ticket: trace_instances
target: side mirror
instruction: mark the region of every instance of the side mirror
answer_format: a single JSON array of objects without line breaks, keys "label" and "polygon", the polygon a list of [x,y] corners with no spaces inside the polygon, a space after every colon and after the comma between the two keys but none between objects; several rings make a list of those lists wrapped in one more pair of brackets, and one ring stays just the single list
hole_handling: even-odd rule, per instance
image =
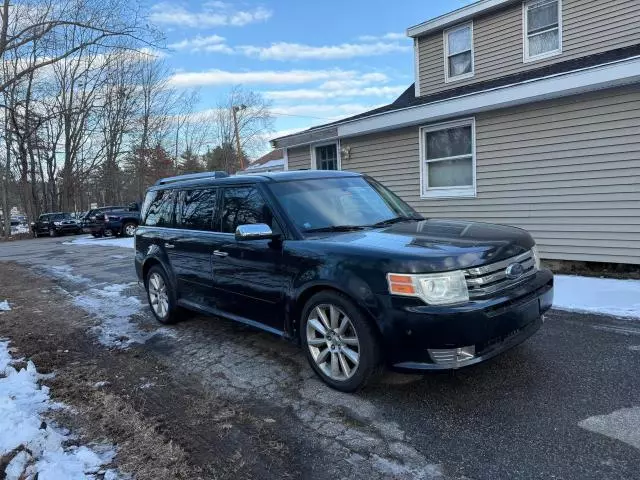
[{"label": "side mirror", "polygon": [[257,224],[247,224],[238,226],[235,233],[235,237],[237,241],[261,240],[268,239],[273,239],[279,235],[273,233],[270,227],[267,224],[259,223]]}]

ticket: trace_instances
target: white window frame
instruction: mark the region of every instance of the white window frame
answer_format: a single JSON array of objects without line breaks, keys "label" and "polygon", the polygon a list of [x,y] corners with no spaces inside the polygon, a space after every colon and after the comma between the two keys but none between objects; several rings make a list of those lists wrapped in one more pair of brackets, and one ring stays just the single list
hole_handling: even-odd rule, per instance
[{"label": "white window frame", "polygon": [[338,141],[333,141],[310,144],[310,148],[311,166],[310,165],[311,170],[318,170],[316,158],[316,148],[331,145],[335,145],[337,154],[337,163],[338,171],[342,170],[341,157],[340,140],[336,140]]},{"label": "white window frame", "polygon": [[[445,83],[449,83],[474,77],[475,71],[474,33],[473,21],[471,21],[449,28],[443,31],[444,59]],[[471,71],[467,73],[451,77],[449,74],[449,54],[448,35],[452,32],[465,28],[470,28],[471,56]]]},{"label": "white window frame", "polygon": [[533,62],[556,56],[561,54],[563,49],[563,41],[562,0],[557,0],[558,10],[558,49],[533,56],[529,55],[528,13],[528,7],[533,4],[539,3],[543,3],[546,1],[553,1],[551,0],[527,0],[523,2],[522,17],[523,49],[523,63]]},{"label": "white window frame", "polygon": [[[476,136],[475,117],[471,117],[455,121],[428,125],[419,128],[419,150],[420,172],[420,198],[425,199],[450,198],[454,197],[473,198],[477,197],[476,182]],[[427,161],[426,156],[426,133],[436,131],[463,126],[470,126],[471,128],[472,185],[466,186],[440,187],[428,187],[428,170],[426,166]],[[456,157],[447,157],[440,159],[429,161],[434,162],[459,158],[468,156],[468,155]]]}]

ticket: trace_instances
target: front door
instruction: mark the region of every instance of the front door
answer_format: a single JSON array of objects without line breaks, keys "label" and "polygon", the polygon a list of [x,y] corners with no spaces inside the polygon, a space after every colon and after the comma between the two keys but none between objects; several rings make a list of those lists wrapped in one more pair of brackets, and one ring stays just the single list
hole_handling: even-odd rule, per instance
[{"label": "front door", "polygon": [[236,241],[234,233],[238,225],[264,223],[269,224],[274,232],[281,232],[263,196],[256,186],[225,187],[221,195],[222,205],[220,219],[220,227],[224,239],[212,254],[213,283],[219,292],[217,295],[220,308],[232,314],[261,324],[279,332],[284,331],[284,299],[289,279],[283,264],[283,255],[282,242],[267,240]]},{"label": "front door", "polygon": [[216,188],[192,188],[177,192],[177,197],[175,209],[175,233],[174,238],[170,240],[171,246],[167,253],[171,261],[178,283],[178,288],[180,297],[197,303],[203,306],[215,306],[215,300],[212,288],[211,261],[211,253],[216,247],[219,234],[213,231],[213,219],[216,209],[218,192]]}]

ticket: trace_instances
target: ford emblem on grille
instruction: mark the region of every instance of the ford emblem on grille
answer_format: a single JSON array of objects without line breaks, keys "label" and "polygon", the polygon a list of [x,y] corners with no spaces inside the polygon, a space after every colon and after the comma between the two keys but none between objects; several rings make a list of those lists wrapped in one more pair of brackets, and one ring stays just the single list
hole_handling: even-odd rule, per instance
[{"label": "ford emblem on grille", "polygon": [[512,279],[516,279],[520,277],[524,274],[524,267],[519,263],[512,263],[506,268],[505,273],[507,278]]}]

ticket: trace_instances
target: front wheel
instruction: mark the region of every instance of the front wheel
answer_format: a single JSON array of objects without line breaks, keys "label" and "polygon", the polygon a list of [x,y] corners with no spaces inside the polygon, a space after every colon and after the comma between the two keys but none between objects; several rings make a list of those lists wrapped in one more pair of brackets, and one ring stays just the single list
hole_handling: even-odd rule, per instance
[{"label": "front wheel", "polygon": [[56,234],[55,230],[50,228],[49,231],[49,236],[51,237],[55,237],[56,235]]},{"label": "front wheel", "polygon": [[345,296],[336,292],[326,291],[314,295],[306,304],[303,311],[300,333],[302,342],[310,365],[323,381],[333,388],[345,392],[354,392],[362,388],[380,372],[381,362],[380,345],[372,324],[352,301]]}]

